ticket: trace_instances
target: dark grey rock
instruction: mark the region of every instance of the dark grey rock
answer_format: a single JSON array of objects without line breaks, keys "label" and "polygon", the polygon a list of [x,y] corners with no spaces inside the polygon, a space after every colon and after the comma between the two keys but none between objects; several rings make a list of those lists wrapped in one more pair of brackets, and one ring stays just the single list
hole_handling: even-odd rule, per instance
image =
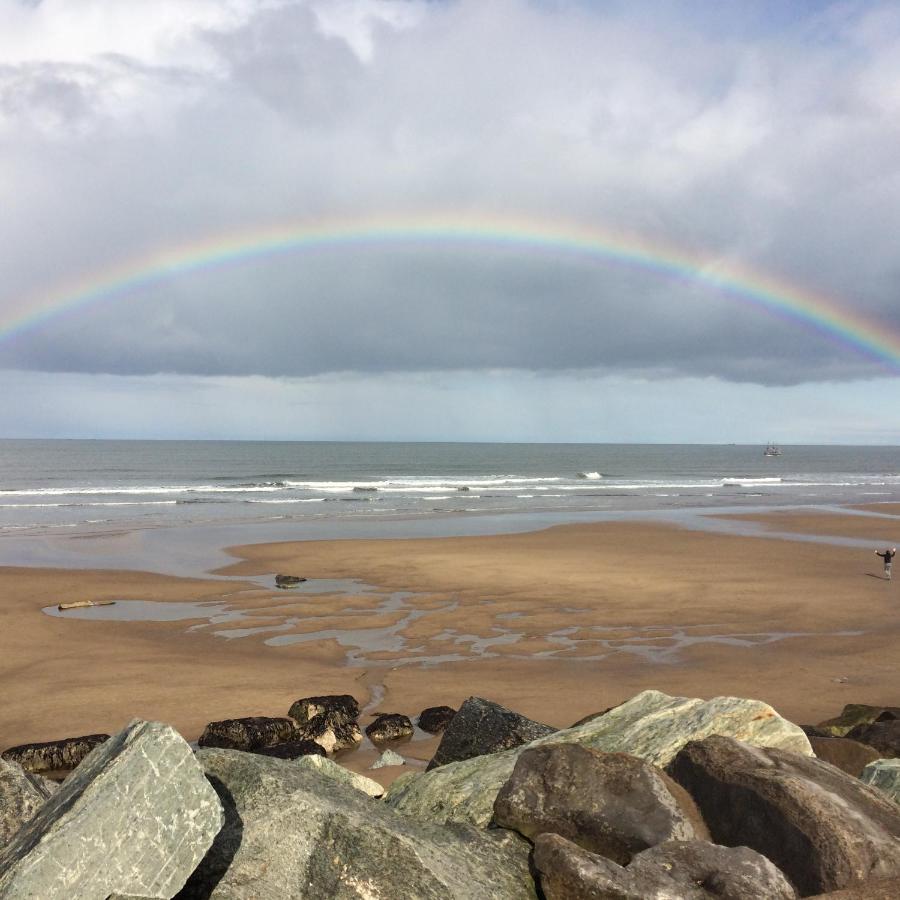
[{"label": "dark grey rock", "polygon": [[352,722],[358,719],[360,712],[359,704],[352,695],[328,695],[303,698],[294,702],[287,714],[302,726],[318,716],[324,714],[329,714],[335,721],[342,719],[347,722]]},{"label": "dark grey rock", "polygon": [[294,587],[308,580],[304,577],[281,574],[276,574],[275,579],[275,586],[281,588],[287,588]]},{"label": "dark grey rock", "polygon": [[816,757],[832,764],[853,777],[859,777],[866,765],[881,757],[879,751],[872,747],[852,739],[836,737],[824,737],[808,736]]},{"label": "dark grey rock", "polygon": [[326,751],[321,745],[311,740],[303,739],[255,749],[251,752],[265,756],[282,759],[296,759],[308,755],[327,756]]},{"label": "dark grey rock", "polygon": [[211,747],[249,751],[302,739],[304,736],[293,719],[285,717],[263,717],[259,716],[222,720],[209,723],[198,741],[199,747]]},{"label": "dark grey rock", "polygon": [[731,846],[746,845],[765,855],[783,870],[803,896],[838,889],[872,878],[900,876],[900,808],[878,792],[826,762],[777,749],[752,747],[718,735],[687,744],[670,763],[668,772],[695,798],[715,842]]},{"label": "dark grey rock", "polygon": [[65,773],[75,768],[90,752],[109,738],[109,734],[93,734],[45,742],[24,744],[9,748],[0,755],[3,759],[18,763],[24,770],[36,773],[58,772]]},{"label": "dark grey rock", "polygon": [[900,757],[900,719],[894,718],[882,718],[870,724],[858,726],[852,729],[847,733],[847,737],[871,746],[877,750],[879,758],[895,758]]},{"label": "dark grey rock", "polygon": [[205,854],[224,821],[221,806],[187,743],[172,728],[158,723],[136,722],[95,749],[0,853],[0,899],[13,900],[36,898],[107,898],[110,893],[155,898],[173,898]]},{"label": "dark grey rock", "polygon": [[556,729],[529,719],[498,704],[476,697],[470,697],[462,705],[447,727],[434,756],[427,767],[429,771],[445,764],[469,759],[486,754],[514,748],[554,733]]},{"label": "dark grey rock", "polygon": [[896,719],[900,719],[900,707],[892,706],[875,706],[864,704],[847,704],[839,716],[824,721],[818,724],[817,728],[833,736],[845,736],[853,729],[861,725],[867,725],[875,722]]},{"label": "dark grey rock", "polygon": [[422,730],[432,734],[438,734],[445,730],[456,713],[456,710],[448,706],[437,706],[424,709],[419,715],[417,724]]},{"label": "dark grey rock", "polygon": [[375,743],[383,743],[411,738],[414,732],[413,724],[408,717],[402,714],[391,713],[379,715],[365,730],[367,736]]},{"label": "dark grey rock", "polygon": [[332,753],[355,748],[362,740],[362,733],[356,721],[349,721],[340,714],[330,713],[322,713],[309,720],[302,728],[302,733],[305,739],[314,741],[322,746],[328,753]]},{"label": "dark grey rock", "polygon": [[449,898],[534,898],[534,884],[528,868],[529,845],[508,831],[485,832],[469,826],[441,826],[418,823],[398,815],[357,790],[304,765],[225,750],[201,750],[197,756],[221,796],[227,820],[213,846],[181,894],[182,900],[235,900],[247,898],[302,898],[410,900],[445,900]]},{"label": "dark grey rock", "polygon": [[519,756],[511,777],[501,789],[494,804],[494,823],[515,830],[532,840],[542,833],[556,833],[591,851],[625,865],[639,852],[666,841],[709,840],[709,833],[693,801],[685,791],[660,770],[643,760],[621,753],[605,753],[573,744],[549,744],[526,750]]},{"label": "dark grey rock", "polygon": [[25,823],[32,819],[45,802],[58,787],[55,783],[52,789],[48,787],[47,780],[27,772],[17,763],[0,759],[0,848],[6,845]]},{"label": "dark grey rock", "polygon": [[711,900],[792,900],[798,895],[782,873],[765,857],[745,847],[727,848],[701,841],[665,843],[639,853],[626,868],[581,848],[559,835],[543,834],[536,839],[534,861],[547,900]]}]

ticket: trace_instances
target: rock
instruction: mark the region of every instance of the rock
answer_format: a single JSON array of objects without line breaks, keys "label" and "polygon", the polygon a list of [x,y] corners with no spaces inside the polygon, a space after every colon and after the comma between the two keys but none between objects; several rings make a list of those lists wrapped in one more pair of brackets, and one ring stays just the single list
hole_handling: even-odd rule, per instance
[{"label": "rock", "polygon": [[6,845],[22,826],[34,816],[54,791],[47,787],[46,780],[27,772],[17,763],[0,759],[0,848]]},{"label": "rock", "polygon": [[843,888],[871,877],[900,876],[900,808],[871,788],[826,762],[773,748],[755,749],[731,738],[714,736],[684,746],[669,766],[669,773],[695,798],[715,842],[731,846],[745,845],[765,855],[783,870],[803,896]]},{"label": "rock", "polygon": [[556,729],[531,720],[500,705],[477,697],[470,697],[462,705],[445,730],[441,742],[427,768],[431,770],[446,764],[520,746],[538,738],[554,733]]},{"label": "rock", "polygon": [[810,742],[816,757],[832,764],[854,777],[859,777],[864,767],[869,763],[881,757],[879,752],[874,748],[848,738],[810,736]]},{"label": "rock", "polygon": [[25,744],[6,749],[1,755],[3,759],[18,763],[24,770],[36,773],[55,772],[66,772],[75,768],[96,747],[110,738],[108,734],[93,734],[45,742]]},{"label": "rock", "polygon": [[803,731],[809,738],[816,737],[824,738],[835,737],[830,732],[817,726],[805,725],[800,726]]},{"label": "rock", "polygon": [[199,747],[211,747],[249,751],[302,739],[304,736],[293,719],[284,717],[264,717],[260,716],[224,720],[208,723],[198,742]]},{"label": "rock", "polygon": [[518,757],[511,777],[501,789],[495,801],[493,820],[499,826],[515,830],[532,841],[541,833],[556,833],[591,851],[625,866],[636,853],[669,840],[709,840],[709,833],[693,801],[687,793],[660,770],[641,760],[621,753],[604,753],[574,744],[551,744],[526,750]]},{"label": "rock", "polygon": [[304,577],[281,574],[275,574],[275,585],[279,588],[286,588],[293,587],[308,580]]},{"label": "rock", "polygon": [[867,881],[860,885],[834,892],[818,895],[809,900],[823,900],[827,898],[831,900],[897,900],[898,894],[897,879],[877,879]]},{"label": "rock", "polygon": [[384,751],[378,759],[372,764],[371,769],[376,769],[384,767],[405,765],[405,761],[404,757],[389,749]]},{"label": "rock", "polygon": [[422,730],[432,734],[437,734],[443,732],[447,727],[449,723],[456,714],[456,710],[448,706],[439,706],[423,709],[419,716],[417,724]]},{"label": "rock", "polygon": [[287,714],[302,726],[317,716],[324,714],[330,714],[336,719],[340,718],[348,722],[355,721],[359,718],[360,711],[358,703],[352,695],[328,695],[305,698],[295,701]]},{"label": "rock", "polygon": [[599,855],[591,853],[557,834],[542,834],[535,842],[534,861],[547,900],[707,900],[793,900],[797,895],[785,876],[765,857],[745,847],[729,848],[700,841],[665,843],[638,853],[626,868]]},{"label": "rock", "polygon": [[414,734],[413,724],[407,716],[395,713],[379,715],[365,730],[367,736],[375,743],[380,743],[408,739]]},{"label": "rock", "polygon": [[362,740],[362,734],[357,723],[353,721],[349,721],[339,714],[331,713],[322,713],[309,720],[301,729],[305,739],[314,741],[322,746],[328,753],[332,753],[355,748]]},{"label": "rock", "polygon": [[847,704],[839,716],[820,722],[817,728],[834,736],[844,737],[852,729],[860,725],[867,725],[883,719],[900,719],[900,707],[890,706],[874,706],[863,704]]},{"label": "rock", "polygon": [[251,751],[260,755],[283,759],[297,759],[309,755],[325,757],[327,752],[321,745],[311,740],[302,739],[265,747],[257,748]]},{"label": "rock", "polygon": [[879,790],[896,802],[900,804],[900,759],[893,758],[891,759],[880,759],[866,765],[860,776],[863,782]]},{"label": "rock", "polygon": [[297,761],[303,768],[315,771],[332,779],[348,785],[373,798],[381,797],[384,793],[384,787],[377,782],[363,775],[351,771],[323,756],[307,756]]},{"label": "rock", "polygon": [[900,757],[900,719],[881,719],[871,724],[858,726],[850,730],[846,735],[850,738],[856,740],[875,748],[881,758],[891,758]]},{"label": "rock", "polygon": [[220,804],[187,743],[170,727],[157,723],[137,721],[95,749],[0,853],[0,896],[5,900],[32,898],[103,898],[116,894],[155,898],[171,898],[176,894],[207,851],[224,821]]},{"label": "rock", "polygon": [[[808,740],[799,727],[783,719],[769,706],[758,701],[724,697],[706,701],[669,696],[656,691],[645,691],[600,717],[578,727],[561,731],[533,742],[529,746],[557,743],[574,743],[609,752],[626,752],[659,766],[665,765],[686,742],[716,733],[727,734],[760,746],[774,745],[808,754],[812,753]],[[486,826],[491,819],[496,795],[512,773],[516,760],[524,748],[515,749],[450,764],[397,782],[386,792],[386,802],[405,814],[431,821],[462,822]]]},{"label": "rock", "polygon": [[534,884],[528,868],[529,845],[511,832],[483,832],[464,826],[447,827],[413,822],[372,801],[355,789],[311,769],[315,756],[296,763],[225,750],[202,750],[196,755],[223,799],[227,821],[212,847],[180,896],[180,900],[256,898],[360,898],[390,900],[394,898],[534,898]]}]

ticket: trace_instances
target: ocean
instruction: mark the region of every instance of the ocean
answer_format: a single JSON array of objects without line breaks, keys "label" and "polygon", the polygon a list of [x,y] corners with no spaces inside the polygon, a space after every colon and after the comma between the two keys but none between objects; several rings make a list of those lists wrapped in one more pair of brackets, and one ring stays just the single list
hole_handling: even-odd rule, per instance
[{"label": "ocean", "polygon": [[765,457],[763,445],[493,444],[148,441],[5,440],[0,441],[0,537],[68,533],[93,533],[169,526],[303,523],[306,535],[337,520],[389,521],[491,515],[493,521],[542,513],[577,516],[634,511],[823,505],[900,500],[900,447],[784,446],[780,456]]}]

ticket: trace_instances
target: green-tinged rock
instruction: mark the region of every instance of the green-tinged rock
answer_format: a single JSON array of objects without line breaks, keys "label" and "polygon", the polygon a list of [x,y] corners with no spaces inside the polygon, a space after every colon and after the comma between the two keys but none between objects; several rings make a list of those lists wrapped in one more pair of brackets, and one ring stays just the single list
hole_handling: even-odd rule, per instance
[{"label": "green-tinged rock", "polygon": [[0,759],[0,848],[6,845],[25,823],[33,817],[57,788],[54,784],[52,789],[46,784],[47,780],[27,772],[16,763]]},{"label": "green-tinged rock", "polygon": [[5,900],[36,900],[40,898],[69,898],[103,900],[113,894],[169,899],[177,893],[209,848],[224,819],[220,803],[189,746],[177,732],[164,724],[136,721],[95,749],[0,853],[0,899]]},{"label": "green-tinged rock", "polygon": [[896,802],[900,804],[900,757],[890,759],[879,759],[869,764],[864,768],[860,777],[863,782],[880,790]]},{"label": "green-tinged rock", "polygon": [[535,886],[529,870],[529,844],[517,835],[500,829],[486,832],[466,826],[444,826],[412,821],[307,765],[227,750],[202,750],[197,755],[222,800],[227,820],[214,844],[180,896],[180,900],[249,900],[253,898],[328,898],[332,900],[447,900],[451,898],[535,898]]},{"label": "green-tinged rock", "polygon": [[334,780],[348,785],[373,798],[382,796],[386,789],[377,782],[365,776],[351,771],[325,757],[309,755],[296,760],[295,765],[305,769],[318,772]]},{"label": "green-tinged rock", "polygon": [[900,707],[890,706],[875,706],[863,704],[847,704],[840,715],[819,723],[816,728],[836,737],[843,737],[852,729],[858,726],[871,724],[883,718],[900,718]]},{"label": "green-tinged rock", "polygon": [[388,789],[384,799],[390,806],[405,815],[436,822],[465,822],[484,827],[490,822],[497,793],[510,776],[518,757],[526,748],[555,743],[573,743],[603,751],[628,753],[661,767],[666,765],[687,742],[716,734],[728,735],[752,745],[777,747],[806,755],[813,755],[809,741],[802,729],[779,716],[771,707],[760,701],[722,696],[708,701],[671,696],[649,689],[605,714],[582,725],[554,733],[517,748],[444,765],[429,772],[398,780]]}]

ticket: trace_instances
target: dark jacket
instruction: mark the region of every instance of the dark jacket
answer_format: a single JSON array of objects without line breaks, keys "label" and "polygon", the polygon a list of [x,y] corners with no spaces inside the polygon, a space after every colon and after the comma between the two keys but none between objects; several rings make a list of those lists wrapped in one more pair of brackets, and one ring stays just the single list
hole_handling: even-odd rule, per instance
[{"label": "dark jacket", "polygon": [[895,555],[895,552],[891,550],[888,550],[884,552],[876,552],[878,556],[882,557],[886,563],[890,563]]}]

